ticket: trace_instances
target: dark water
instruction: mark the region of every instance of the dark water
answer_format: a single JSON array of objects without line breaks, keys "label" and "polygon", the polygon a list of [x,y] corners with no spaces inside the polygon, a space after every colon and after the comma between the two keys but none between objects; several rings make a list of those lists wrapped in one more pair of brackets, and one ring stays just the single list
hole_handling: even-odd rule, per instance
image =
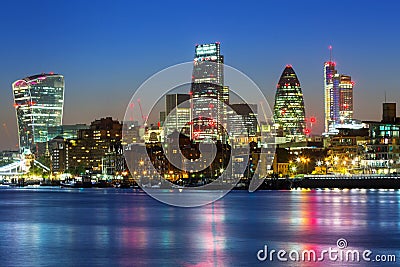
[{"label": "dark water", "polygon": [[256,253],[266,245],[271,249],[300,250],[310,249],[321,250],[331,247],[337,248],[336,240],[344,237],[348,243],[348,249],[372,250],[373,254],[396,255],[398,265],[400,261],[400,191],[296,191],[232,192],[217,202],[198,208],[176,208],[160,203],[140,191],[107,189],[24,189],[0,189],[0,266],[206,266],[389,266],[396,266],[396,263],[361,262],[357,263],[331,261],[327,258],[324,262],[298,262],[258,261]]}]

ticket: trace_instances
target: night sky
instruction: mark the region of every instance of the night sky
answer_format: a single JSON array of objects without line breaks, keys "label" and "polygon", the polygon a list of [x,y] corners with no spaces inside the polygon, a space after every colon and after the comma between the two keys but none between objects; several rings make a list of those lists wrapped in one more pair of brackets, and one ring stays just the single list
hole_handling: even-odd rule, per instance
[{"label": "night sky", "polygon": [[225,58],[225,63],[242,71],[259,85],[272,106],[277,82],[286,64],[292,64],[299,78],[304,93],[307,117],[316,116],[319,124],[314,129],[315,135],[323,130],[323,62],[329,59],[328,45],[333,45],[333,57],[340,73],[351,75],[356,84],[354,89],[355,105],[355,118],[366,120],[378,120],[381,116],[381,104],[384,100],[385,90],[389,101],[400,102],[400,93],[398,65],[400,61],[400,1],[381,1],[245,1],[241,2],[221,1],[116,1],[92,1],[3,1],[0,10],[0,115],[0,149],[16,149],[17,139],[15,114],[12,101],[11,83],[20,78],[44,72],[53,72],[65,75],[64,124],[89,123],[95,119],[107,116],[122,120],[128,102],[137,87],[153,74],[169,66],[193,60],[195,43],[221,42],[221,51]]}]

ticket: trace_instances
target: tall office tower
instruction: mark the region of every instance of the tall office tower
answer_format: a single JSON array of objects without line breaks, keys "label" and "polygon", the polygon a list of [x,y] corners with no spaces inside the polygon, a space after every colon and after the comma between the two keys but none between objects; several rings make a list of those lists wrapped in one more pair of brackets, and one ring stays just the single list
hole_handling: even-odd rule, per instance
[{"label": "tall office tower", "polygon": [[167,136],[176,130],[176,131],[184,133],[188,135],[190,134],[189,124],[188,123],[190,120],[190,94],[166,94],[165,111],[166,109],[165,115],[166,119],[164,121],[164,128],[167,132],[163,133]]},{"label": "tall office tower", "polygon": [[337,91],[337,87],[334,87],[334,81],[333,77],[337,72],[335,68],[336,64],[337,63],[330,61],[324,63],[324,91],[325,123],[325,133],[328,133],[330,130],[330,125],[333,125],[333,122],[339,119],[339,110],[337,109],[339,100],[339,95]]},{"label": "tall office tower", "polygon": [[299,81],[291,65],[287,65],[282,74],[278,83],[275,99],[274,112],[274,119],[275,123],[283,133],[287,141],[302,141],[305,137],[305,112],[303,95]]},{"label": "tall office tower", "polygon": [[[192,118],[194,122],[192,126],[192,138],[197,141],[202,141],[206,142],[214,140],[219,140],[224,141],[221,126],[225,126],[227,113],[225,104],[229,103],[229,88],[224,86],[223,63],[224,59],[220,52],[220,42],[210,44],[196,45],[195,49],[194,64],[193,69],[191,90],[192,112]],[[210,102],[210,98],[216,100]]]},{"label": "tall office tower", "polygon": [[325,134],[334,134],[338,132],[337,128],[341,125],[350,123],[353,118],[353,92],[354,82],[352,81],[350,76],[339,74],[336,69],[336,63],[332,61],[332,56],[330,60],[324,63],[324,91],[325,99],[324,103],[325,109]]},{"label": "tall office tower", "polygon": [[354,83],[351,79],[351,76],[343,75],[335,75],[335,79],[339,80],[338,81],[339,87],[339,115],[340,123],[344,123],[345,122],[353,119],[353,89]]},{"label": "tall office tower", "polygon": [[12,86],[18,128],[19,144],[20,151],[35,151],[36,143],[45,142],[49,141],[48,134],[48,127],[62,125],[64,97],[64,76],[57,74],[50,73],[48,74],[41,74],[28,77],[14,82]]}]

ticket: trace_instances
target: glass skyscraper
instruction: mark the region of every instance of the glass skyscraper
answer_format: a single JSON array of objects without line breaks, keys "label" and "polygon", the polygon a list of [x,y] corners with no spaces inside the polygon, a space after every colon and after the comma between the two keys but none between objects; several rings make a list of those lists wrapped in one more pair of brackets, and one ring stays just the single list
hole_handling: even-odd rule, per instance
[{"label": "glass skyscraper", "polygon": [[339,118],[342,123],[346,121],[354,119],[353,118],[353,89],[354,83],[351,79],[351,76],[343,75],[336,75],[338,76],[334,78],[338,80],[339,88]]},{"label": "glass skyscraper", "polygon": [[335,86],[334,88],[334,76],[337,72],[335,68],[336,65],[335,62],[329,61],[324,63],[324,98],[325,120],[325,133],[328,133],[330,130],[330,126],[334,124],[333,122],[339,120],[339,111],[338,109],[339,95],[336,89],[339,87]]},{"label": "glass skyscraper", "polygon": [[51,74],[42,74],[31,76],[15,81],[12,86],[17,121],[20,151],[30,150],[34,152],[36,143],[45,142],[49,140],[48,133],[48,127],[58,126],[62,125],[64,97],[64,78],[62,75],[50,73]]},{"label": "glass skyscraper", "polygon": [[350,123],[353,118],[353,89],[354,83],[349,75],[338,74],[336,68],[336,63],[331,60],[324,63],[324,86],[325,128],[325,134],[334,134],[338,133],[337,126]]},{"label": "glass skyscraper", "polygon": [[278,128],[278,132],[281,131],[286,138],[287,141],[302,141],[305,137],[305,112],[303,96],[299,80],[291,65],[287,65],[282,74],[278,83],[275,97],[274,114],[274,121]]},{"label": "glass skyscraper", "polygon": [[[229,88],[224,86],[224,82],[223,65],[224,59],[220,52],[220,42],[215,42],[217,43],[196,45],[195,50],[191,89],[192,113],[192,118],[194,121],[192,128],[192,139],[200,141],[223,140],[223,135],[220,127],[226,125],[226,115],[227,113],[225,105],[229,104]],[[210,104],[210,98],[216,100]]]}]

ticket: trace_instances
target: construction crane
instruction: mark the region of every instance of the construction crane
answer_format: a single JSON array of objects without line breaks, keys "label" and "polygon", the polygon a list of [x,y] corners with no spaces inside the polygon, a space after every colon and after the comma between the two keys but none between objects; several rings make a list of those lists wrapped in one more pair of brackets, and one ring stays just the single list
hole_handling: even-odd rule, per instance
[{"label": "construction crane", "polygon": [[145,127],[147,126],[147,122],[146,118],[147,119],[145,115],[144,116],[142,106],[140,100],[141,99],[137,99],[138,104],[140,109],[142,120],[143,126]]},{"label": "construction crane", "polygon": [[267,114],[264,108],[263,103],[264,102],[260,101],[260,105],[264,116],[264,118],[268,123],[268,119]]}]

